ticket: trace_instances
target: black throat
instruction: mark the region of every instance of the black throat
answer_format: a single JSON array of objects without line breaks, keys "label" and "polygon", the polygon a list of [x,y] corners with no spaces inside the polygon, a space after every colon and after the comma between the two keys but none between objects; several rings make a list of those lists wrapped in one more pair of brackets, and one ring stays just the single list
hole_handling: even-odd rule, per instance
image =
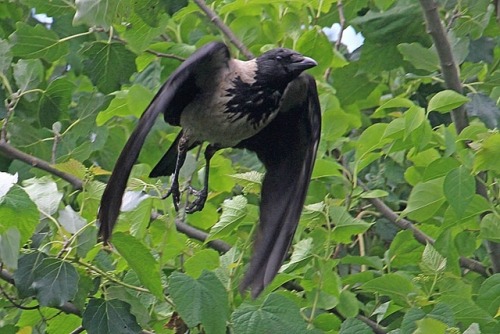
[{"label": "black throat", "polygon": [[259,84],[259,80],[251,84],[242,81],[240,77],[233,79],[233,87],[226,91],[226,96],[230,98],[226,106],[225,114],[227,112],[229,121],[234,122],[244,117],[247,117],[248,122],[256,129],[264,125],[271,115],[278,110],[283,93],[286,87],[274,87],[264,84]]}]

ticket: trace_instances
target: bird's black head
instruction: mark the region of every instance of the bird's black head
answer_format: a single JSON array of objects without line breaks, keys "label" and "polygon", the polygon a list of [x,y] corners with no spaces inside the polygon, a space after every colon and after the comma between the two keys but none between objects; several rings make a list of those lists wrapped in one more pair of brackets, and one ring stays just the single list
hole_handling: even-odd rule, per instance
[{"label": "bird's black head", "polygon": [[257,80],[264,80],[268,83],[272,83],[285,86],[290,82],[301,74],[305,70],[317,66],[317,62],[313,58],[306,57],[295,51],[284,48],[277,48],[266,52],[256,59],[257,65]]}]

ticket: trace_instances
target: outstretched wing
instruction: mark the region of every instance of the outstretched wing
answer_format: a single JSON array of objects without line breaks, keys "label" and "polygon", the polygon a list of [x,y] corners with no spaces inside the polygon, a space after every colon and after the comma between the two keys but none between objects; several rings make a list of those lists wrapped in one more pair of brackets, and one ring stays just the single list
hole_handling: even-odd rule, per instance
[{"label": "outstretched wing", "polygon": [[255,152],[264,165],[267,171],[262,184],[260,211],[260,221],[255,238],[253,253],[249,267],[240,286],[241,291],[251,288],[252,297],[256,298],[260,293],[275,277],[287,253],[299,221],[309,184],[318,146],[321,129],[321,113],[315,81],[310,75],[304,73],[288,85],[279,115],[269,125],[256,135],[240,143],[238,147],[246,148]]},{"label": "outstretched wing", "polygon": [[150,131],[159,114],[163,111],[165,121],[173,125],[179,125],[181,112],[195,97],[205,89],[213,85],[213,78],[218,77],[216,73],[227,66],[230,57],[229,50],[225,44],[218,42],[212,42],[199,49],[177,68],[156,95],[139,120],[138,124],[125,145],[116,163],[111,176],[103,194],[98,215],[99,226],[99,233],[104,242],[108,241],[119,214],[123,195],[132,167],[138,156],[147,135]]}]

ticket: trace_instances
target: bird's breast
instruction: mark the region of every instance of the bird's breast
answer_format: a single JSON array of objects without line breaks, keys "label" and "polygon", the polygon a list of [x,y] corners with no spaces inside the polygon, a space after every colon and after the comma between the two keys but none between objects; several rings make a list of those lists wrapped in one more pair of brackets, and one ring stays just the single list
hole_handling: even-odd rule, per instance
[{"label": "bird's breast", "polygon": [[240,141],[252,137],[272,121],[277,114],[281,103],[282,92],[266,88],[261,88],[244,83],[240,85],[234,84],[224,87],[213,92],[201,95],[184,109],[181,115],[181,125],[185,133],[189,135],[192,141],[206,141],[224,147],[231,147],[237,145]]}]

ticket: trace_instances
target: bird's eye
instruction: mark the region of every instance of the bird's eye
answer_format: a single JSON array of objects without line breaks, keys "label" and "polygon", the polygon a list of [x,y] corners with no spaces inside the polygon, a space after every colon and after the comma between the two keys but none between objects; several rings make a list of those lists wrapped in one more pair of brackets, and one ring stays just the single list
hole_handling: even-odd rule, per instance
[{"label": "bird's eye", "polygon": [[278,55],[277,57],[276,55],[276,60],[282,60],[282,56]]}]

